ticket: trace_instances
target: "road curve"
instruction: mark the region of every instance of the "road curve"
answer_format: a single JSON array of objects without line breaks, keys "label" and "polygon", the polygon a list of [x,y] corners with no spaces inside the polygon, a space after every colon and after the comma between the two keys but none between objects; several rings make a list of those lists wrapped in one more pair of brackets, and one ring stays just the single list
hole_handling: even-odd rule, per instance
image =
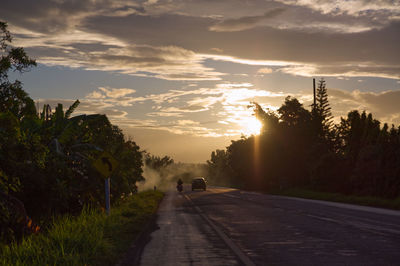
[{"label": "road curve", "polygon": [[[322,201],[298,200],[291,198],[274,196],[225,188],[212,187],[205,191],[190,191],[185,187],[184,196],[174,191],[169,192],[160,209],[158,224],[160,228],[151,235],[152,239],[143,252],[141,265],[232,265],[243,264],[243,259],[235,252],[236,248],[255,265],[400,265],[400,212],[343,204],[326,203]],[[234,245],[234,249],[217,233],[219,229]]]}]

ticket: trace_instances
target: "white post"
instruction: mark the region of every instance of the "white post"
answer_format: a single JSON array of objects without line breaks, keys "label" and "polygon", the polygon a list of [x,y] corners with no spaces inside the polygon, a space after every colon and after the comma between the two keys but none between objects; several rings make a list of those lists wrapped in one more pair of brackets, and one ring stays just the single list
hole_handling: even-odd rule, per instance
[{"label": "white post", "polygon": [[110,178],[106,178],[108,179],[105,179],[105,198],[106,212],[108,216],[110,213]]}]

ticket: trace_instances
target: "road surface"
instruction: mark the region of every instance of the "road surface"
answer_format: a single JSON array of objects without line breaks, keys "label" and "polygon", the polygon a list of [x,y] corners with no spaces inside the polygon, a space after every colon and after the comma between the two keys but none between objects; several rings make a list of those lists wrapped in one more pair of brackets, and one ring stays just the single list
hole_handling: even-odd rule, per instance
[{"label": "road surface", "polygon": [[400,212],[366,207],[274,196],[225,188],[212,187],[205,191],[189,191],[190,187],[186,186],[184,192],[169,191],[160,206],[157,223],[159,228],[151,234],[151,240],[145,247],[140,260],[140,265],[400,265]]}]

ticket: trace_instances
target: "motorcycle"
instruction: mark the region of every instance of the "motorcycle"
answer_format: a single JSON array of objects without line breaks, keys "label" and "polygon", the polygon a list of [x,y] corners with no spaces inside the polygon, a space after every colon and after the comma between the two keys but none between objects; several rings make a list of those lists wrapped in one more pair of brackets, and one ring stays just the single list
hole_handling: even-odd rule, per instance
[{"label": "motorcycle", "polygon": [[178,184],[177,186],[177,190],[180,192],[184,191],[183,190],[183,185],[182,184]]}]

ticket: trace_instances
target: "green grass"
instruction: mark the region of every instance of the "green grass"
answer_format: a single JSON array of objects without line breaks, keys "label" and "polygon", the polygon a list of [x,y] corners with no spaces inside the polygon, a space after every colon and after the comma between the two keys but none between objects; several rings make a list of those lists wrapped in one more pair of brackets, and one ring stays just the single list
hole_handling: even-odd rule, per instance
[{"label": "green grass", "polygon": [[0,251],[0,265],[113,265],[119,260],[121,255],[126,251],[146,223],[157,209],[159,203],[163,196],[163,193],[158,191],[147,191],[135,195],[127,199],[117,207],[113,207],[109,216],[95,210],[87,208],[77,217],[66,216],[56,219],[48,232],[28,237],[18,244],[15,243],[9,246],[3,246]]},{"label": "green grass", "polygon": [[330,201],[337,202],[354,204],[361,205],[377,207],[400,210],[400,197],[393,199],[387,199],[374,197],[358,196],[347,195],[336,193],[321,192],[304,189],[294,188],[293,189],[289,189],[282,191],[276,191],[270,194],[281,195],[295,197],[311,199]]}]

